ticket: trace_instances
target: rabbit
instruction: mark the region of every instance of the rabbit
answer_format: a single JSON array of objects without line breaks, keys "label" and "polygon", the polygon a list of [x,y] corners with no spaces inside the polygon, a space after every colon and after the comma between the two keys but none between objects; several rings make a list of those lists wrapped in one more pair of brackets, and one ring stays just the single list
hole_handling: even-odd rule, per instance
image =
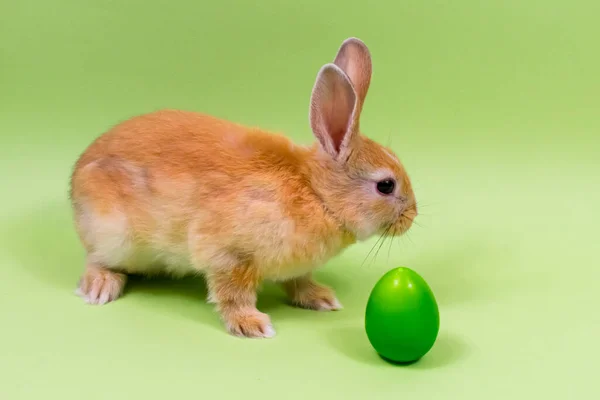
[{"label": "rabbit", "polygon": [[316,77],[310,100],[308,119],[315,141],[305,146],[296,144],[283,135],[245,126],[200,113],[167,109],[136,116],[119,123],[95,139],[79,157],[72,170],[69,193],[75,229],[86,255],[85,266],[75,292],[89,304],[106,304],[121,297],[129,274],[168,274],[174,278],[190,274],[201,274],[207,282],[207,302],[213,305],[226,331],[235,336],[258,338],[274,337],[275,332],[269,316],[256,308],[257,292],[262,282],[269,281],[279,285],[295,307],[323,311],[341,310],[342,306],[332,289],[315,281],[313,271],[354,244],[384,233],[397,236],[407,232],[417,215],[417,206],[409,175],[394,152],[362,134],[359,129],[360,115],[371,81],[372,63],[369,49],[361,39],[351,37],[343,41],[333,61],[322,66]]}]

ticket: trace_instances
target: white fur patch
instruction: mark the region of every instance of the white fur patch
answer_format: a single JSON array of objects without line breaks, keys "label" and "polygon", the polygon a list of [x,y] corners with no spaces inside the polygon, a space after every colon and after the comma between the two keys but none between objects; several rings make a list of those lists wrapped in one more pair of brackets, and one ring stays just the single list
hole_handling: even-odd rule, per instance
[{"label": "white fur patch", "polygon": [[110,214],[106,215],[99,215],[84,207],[84,211],[81,216],[81,222],[86,241],[93,245],[94,251],[90,256],[96,261],[108,266],[115,266],[121,263],[131,253],[131,242],[126,214],[116,209]]},{"label": "white fur patch", "polygon": [[92,245],[94,250],[90,256],[91,260],[99,263],[108,267],[118,267],[130,273],[155,274],[165,272],[179,277],[193,272],[188,253],[187,243],[179,244],[163,243],[157,242],[152,245],[139,245],[133,242],[131,235],[131,230],[126,216],[122,211],[115,209],[112,213],[105,215],[99,215],[89,210],[85,210],[82,214],[82,225],[86,241]]},{"label": "white fur patch", "polygon": [[275,336],[276,334],[276,333],[272,325],[270,324],[264,328],[264,333],[263,337],[266,338],[271,338]]},{"label": "white fur patch", "polygon": [[135,273],[153,275],[165,273],[178,277],[187,275],[195,271],[191,265],[187,254],[179,254],[168,251],[164,251],[144,246],[132,247],[127,257],[121,262],[120,266],[130,273]]},{"label": "white fur patch", "polygon": [[386,168],[382,168],[375,171],[369,174],[369,179],[373,181],[378,181],[386,179],[395,179],[395,175],[394,175],[393,171],[390,170]]}]

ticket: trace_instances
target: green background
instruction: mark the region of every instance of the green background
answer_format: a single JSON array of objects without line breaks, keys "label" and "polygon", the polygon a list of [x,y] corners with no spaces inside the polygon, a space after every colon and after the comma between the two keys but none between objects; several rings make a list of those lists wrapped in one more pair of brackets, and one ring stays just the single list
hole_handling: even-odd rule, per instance
[{"label": "green background", "polygon": [[[413,398],[417,399],[598,398],[599,304],[600,107],[599,2],[591,0],[323,1],[147,1],[0,1],[0,271],[0,399],[266,398]],[[271,340],[243,340],[226,335],[211,307],[204,302],[205,288],[201,280],[131,282],[127,296],[105,307],[89,307],[73,294],[83,263],[83,254],[72,227],[67,196],[68,176],[76,157],[94,137],[124,118],[165,107],[196,110],[282,132],[304,143],[312,139],[307,121],[310,90],[320,65],[332,60],[341,42],[350,35],[363,39],[373,52],[374,74],[361,125],[367,135],[392,144],[411,174],[422,213],[409,236],[389,243],[363,263],[375,240],[354,247],[321,269],[319,279],[335,287],[346,309],[337,313],[320,313],[288,308],[279,289],[267,285],[260,298],[260,308],[271,315],[278,336]],[[421,273],[437,296],[441,315],[440,337],[430,353],[418,363],[403,367],[386,364],[371,349],[362,324],[369,290],[387,270],[403,264]]]}]

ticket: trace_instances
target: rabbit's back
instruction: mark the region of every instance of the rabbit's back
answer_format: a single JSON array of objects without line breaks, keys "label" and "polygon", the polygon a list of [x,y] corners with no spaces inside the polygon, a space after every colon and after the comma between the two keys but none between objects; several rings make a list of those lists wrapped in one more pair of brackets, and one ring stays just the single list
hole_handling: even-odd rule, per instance
[{"label": "rabbit's back", "polygon": [[152,113],[140,115],[120,123],[96,139],[86,150],[76,164],[76,169],[95,160],[107,157],[118,158],[142,166],[159,168],[176,173],[178,168],[181,172],[188,172],[192,168],[210,167],[224,169],[222,163],[235,155],[237,142],[246,135],[247,128],[237,124],[201,113],[172,110],[163,110]]}]

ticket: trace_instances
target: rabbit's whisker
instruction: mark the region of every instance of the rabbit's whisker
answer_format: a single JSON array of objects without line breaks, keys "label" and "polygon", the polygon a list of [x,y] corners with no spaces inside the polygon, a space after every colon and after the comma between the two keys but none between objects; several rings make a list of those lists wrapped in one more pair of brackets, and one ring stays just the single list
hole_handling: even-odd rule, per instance
[{"label": "rabbit's whisker", "polygon": [[[363,267],[365,262],[366,262],[373,251],[378,245],[380,242],[380,240],[382,244],[384,240],[387,233],[392,226],[392,224],[390,224],[382,233],[368,253],[361,265],[361,269]],[[376,253],[375,253],[374,258],[375,260],[376,254]]]},{"label": "rabbit's whisker", "polygon": [[388,228],[384,231],[383,238],[373,258],[373,262],[376,259],[383,245],[388,237],[389,232],[393,225],[391,223]]}]

